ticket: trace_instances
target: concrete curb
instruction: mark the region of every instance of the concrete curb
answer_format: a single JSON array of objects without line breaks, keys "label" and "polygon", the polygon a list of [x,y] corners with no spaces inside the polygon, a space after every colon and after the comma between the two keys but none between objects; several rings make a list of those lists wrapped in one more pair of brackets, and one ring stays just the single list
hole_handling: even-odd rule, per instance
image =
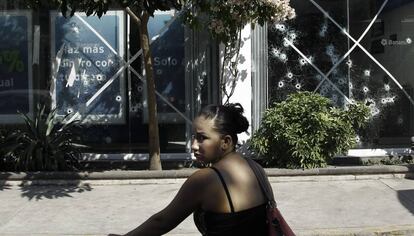
[{"label": "concrete curb", "polygon": [[[96,172],[22,172],[18,173],[14,172],[0,172],[0,181],[23,181],[46,180],[115,180],[155,179],[174,179],[187,178],[198,169],[179,169],[181,170],[146,171],[130,171],[120,170]],[[397,176],[405,175],[410,176],[414,176],[414,166],[412,163],[407,165],[395,165],[373,166],[332,167],[311,169],[301,170],[303,169],[283,169],[267,168],[265,170],[269,177],[301,177],[305,179],[308,177],[317,176],[352,176],[349,178],[354,178],[359,175],[364,176],[376,175]]]},{"label": "concrete curb", "polygon": [[406,235],[414,235],[414,225],[391,225],[393,226],[377,227],[353,228],[346,228],[324,229],[302,230],[295,230],[295,233],[299,236],[374,236],[385,235],[389,236]]},{"label": "concrete curb", "polygon": [[126,179],[165,179],[186,178],[196,171],[198,169],[183,169],[181,170],[175,170],[153,171],[131,171],[117,170],[113,171],[91,172],[22,172],[18,173],[14,172],[0,172],[0,180],[41,180],[39,179],[48,180],[55,179],[66,180],[106,180],[119,179],[117,180]]},{"label": "concrete curb", "polygon": [[333,167],[322,168],[308,169],[303,170],[301,169],[276,169],[272,168],[266,169],[266,173],[270,176],[304,176],[327,175],[356,175],[379,174],[401,174],[414,173],[414,164],[408,164],[406,165],[390,165],[368,166],[355,166]]}]

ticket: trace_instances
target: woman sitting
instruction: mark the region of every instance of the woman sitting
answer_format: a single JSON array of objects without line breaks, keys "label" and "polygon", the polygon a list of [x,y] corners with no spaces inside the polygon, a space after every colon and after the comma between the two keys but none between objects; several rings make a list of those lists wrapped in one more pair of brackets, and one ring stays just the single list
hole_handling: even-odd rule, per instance
[{"label": "woman sitting", "polygon": [[221,235],[225,236],[234,235],[267,235],[266,214],[266,208],[267,202],[254,173],[247,162],[241,154],[236,152],[237,134],[247,131],[249,125],[247,120],[243,115],[243,107],[239,104],[230,104],[228,105],[210,105],[202,109],[193,122],[193,131],[192,150],[197,160],[209,167],[198,170],[187,179],[171,202],[166,208],[155,214],[139,226],[125,235],[157,236],[165,234],[174,228],[192,213],[194,213],[194,221],[202,235],[215,236]]}]

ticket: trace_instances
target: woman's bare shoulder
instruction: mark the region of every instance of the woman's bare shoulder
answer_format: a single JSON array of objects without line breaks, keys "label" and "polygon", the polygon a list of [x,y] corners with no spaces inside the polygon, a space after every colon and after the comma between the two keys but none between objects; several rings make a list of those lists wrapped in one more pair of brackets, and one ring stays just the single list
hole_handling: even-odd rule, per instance
[{"label": "woman's bare shoulder", "polygon": [[209,183],[214,177],[214,171],[210,168],[203,168],[196,171],[191,175],[189,177],[187,180],[188,181],[192,181],[200,183]]},{"label": "woman's bare shoulder", "polygon": [[186,189],[191,189],[191,191],[204,192],[207,186],[211,184],[214,177],[213,172],[210,168],[204,168],[196,171],[189,176],[184,183],[181,188],[181,189],[185,190]]}]

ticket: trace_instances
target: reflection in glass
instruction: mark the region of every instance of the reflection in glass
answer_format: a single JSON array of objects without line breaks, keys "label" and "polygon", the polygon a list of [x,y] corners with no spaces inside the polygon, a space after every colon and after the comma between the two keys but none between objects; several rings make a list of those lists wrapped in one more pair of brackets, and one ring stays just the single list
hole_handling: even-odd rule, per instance
[{"label": "reflection in glass", "polygon": [[52,68],[52,74],[56,73],[54,80],[55,82],[54,101],[59,115],[66,115],[69,111],[79,113],[83,122],[89,121],[100,122],[125,122],[124,107],[126,105],[121,102],[125,96],[123,75],[115,75],[122,65],[123,45],[121,42],[123,37],[120,25],[122,25],[122,14],[115,14],[115,12],[109,12],[99,19],[97,16],[82,16],[76,15],[70,18],[66,18],[61,15],[56,13],[51,15],[52,29],[54,40],[52,47],[52,53],[57,63],[57,68]]},{"label": "reflection in glass", "polygon": [[[287,94],[303,90],[316,91],[332,100],[335,105],[342,106],[346,104],[348,97],[350,101],[361,101],[368,105],[373,116],[367,129],[361,131],[357,138],[359,142],[359,147],[396,147],[407,146],[414,132],[413,121],[413,107],[414,103],[412,99],[414,82],[411,76],[413,68],[410,62],[414,59],[412,40],[414,29],[414,22],[412,13],[414,9],[414,1],[410,0],[400,1],[388,1],[382,12],[379,12],[384,0],[372,1],[353,0],[341,1],[310,1],[292,1],[291,3],[296,10],[297,18],[291,21],[281,24],[268,25],[269,57],[269,81],[271,102],[283,101]],[[347,57],[343,57],[354,44],[343,31],[345,28],[354,39],[358,39],[367,28],[376,15],[376,20],[360,43],[364,50],[357,47]],[[283,42],[286,37],[299,50],[294,50]],[[307,60],[300,56],[299,52],[306,56]],[[340,27],[335,24],[327,15],[331,17]],[[325,80],[325,74],[330,73]]]},{"label": "reflection in glass", "polygon": [[[306,90],[311,91],[318,88],[324,96],[331,97],[335,104],[340,105],[344,105],[344,100],[342,94],[348,96],[348,65],[343,63],[336,66],[329,77],[334,85],[324,81],[324,75],[320,73],[327,73],[332,67],[338,63],[342,56],[347,51],[348,43],[347,38],[325,15],[309,2],[301,1],[292,1],[291,4],[299,13],[295,19],[282,23],[270,24],[268,28],[269,62],[269,77],[271,89],[271,103],[276,102],[283,101],[287,95],[294,92]],[[327,4],[330,6],[329,13],[340,22],[345,22],[346,20],[343,15],[343,9],[338,8],[339,4]],[[306,58],[302,56],[285,41],[289,40]],[[316,66],[320,71],[314,70]]]},{"label": "reflection in glass", "polygon": [[29,12],[25,11],[2,11],[0,14],[0,120],[7,123],[16,122],[16,117],[20,117],[17,112],[27,113],[31,111],[31,98],[30,94],[31,86],[31,57],[29,36],[31,32],[31,16]]},{"label": "reflection in glass", "polygon": [[184,70],[184,28],[179,15],[172,11],[163,12],[156,12],[155,17],[150,19],[148,27],[149,28],[150,38],[152,39],[151,48],[153,59],[155,81],[157,90],[170,104],[163,101],[157,95],[157,104],[159,120],[162,123],[185,123],[181,116],[171,107],[173,106],[182,113],[185,113],[185,100],[186,102],[185,91],[186,88]]}]

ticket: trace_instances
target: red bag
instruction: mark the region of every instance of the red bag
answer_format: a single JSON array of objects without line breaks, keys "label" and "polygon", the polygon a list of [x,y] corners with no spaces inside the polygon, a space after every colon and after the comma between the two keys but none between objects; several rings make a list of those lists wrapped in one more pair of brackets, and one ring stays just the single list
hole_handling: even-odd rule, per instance
[{"label": "red bag", "polygon": [[268,235],[271,236],[295,236],[295,235],[290,227],[285,220],[277,207],[271,207],[267,209],[268,229]]},{"label": "red bag", "polygon": [[263,169],[257,163],[250,159],[246,158],[247,161],[256,176],[259,183],[261,189],[268,201],[267,213],[268,235],[271,236],[296,236],[292,230],[285,220],[277,207],[271,186],[267,178],[267,176]]}]

